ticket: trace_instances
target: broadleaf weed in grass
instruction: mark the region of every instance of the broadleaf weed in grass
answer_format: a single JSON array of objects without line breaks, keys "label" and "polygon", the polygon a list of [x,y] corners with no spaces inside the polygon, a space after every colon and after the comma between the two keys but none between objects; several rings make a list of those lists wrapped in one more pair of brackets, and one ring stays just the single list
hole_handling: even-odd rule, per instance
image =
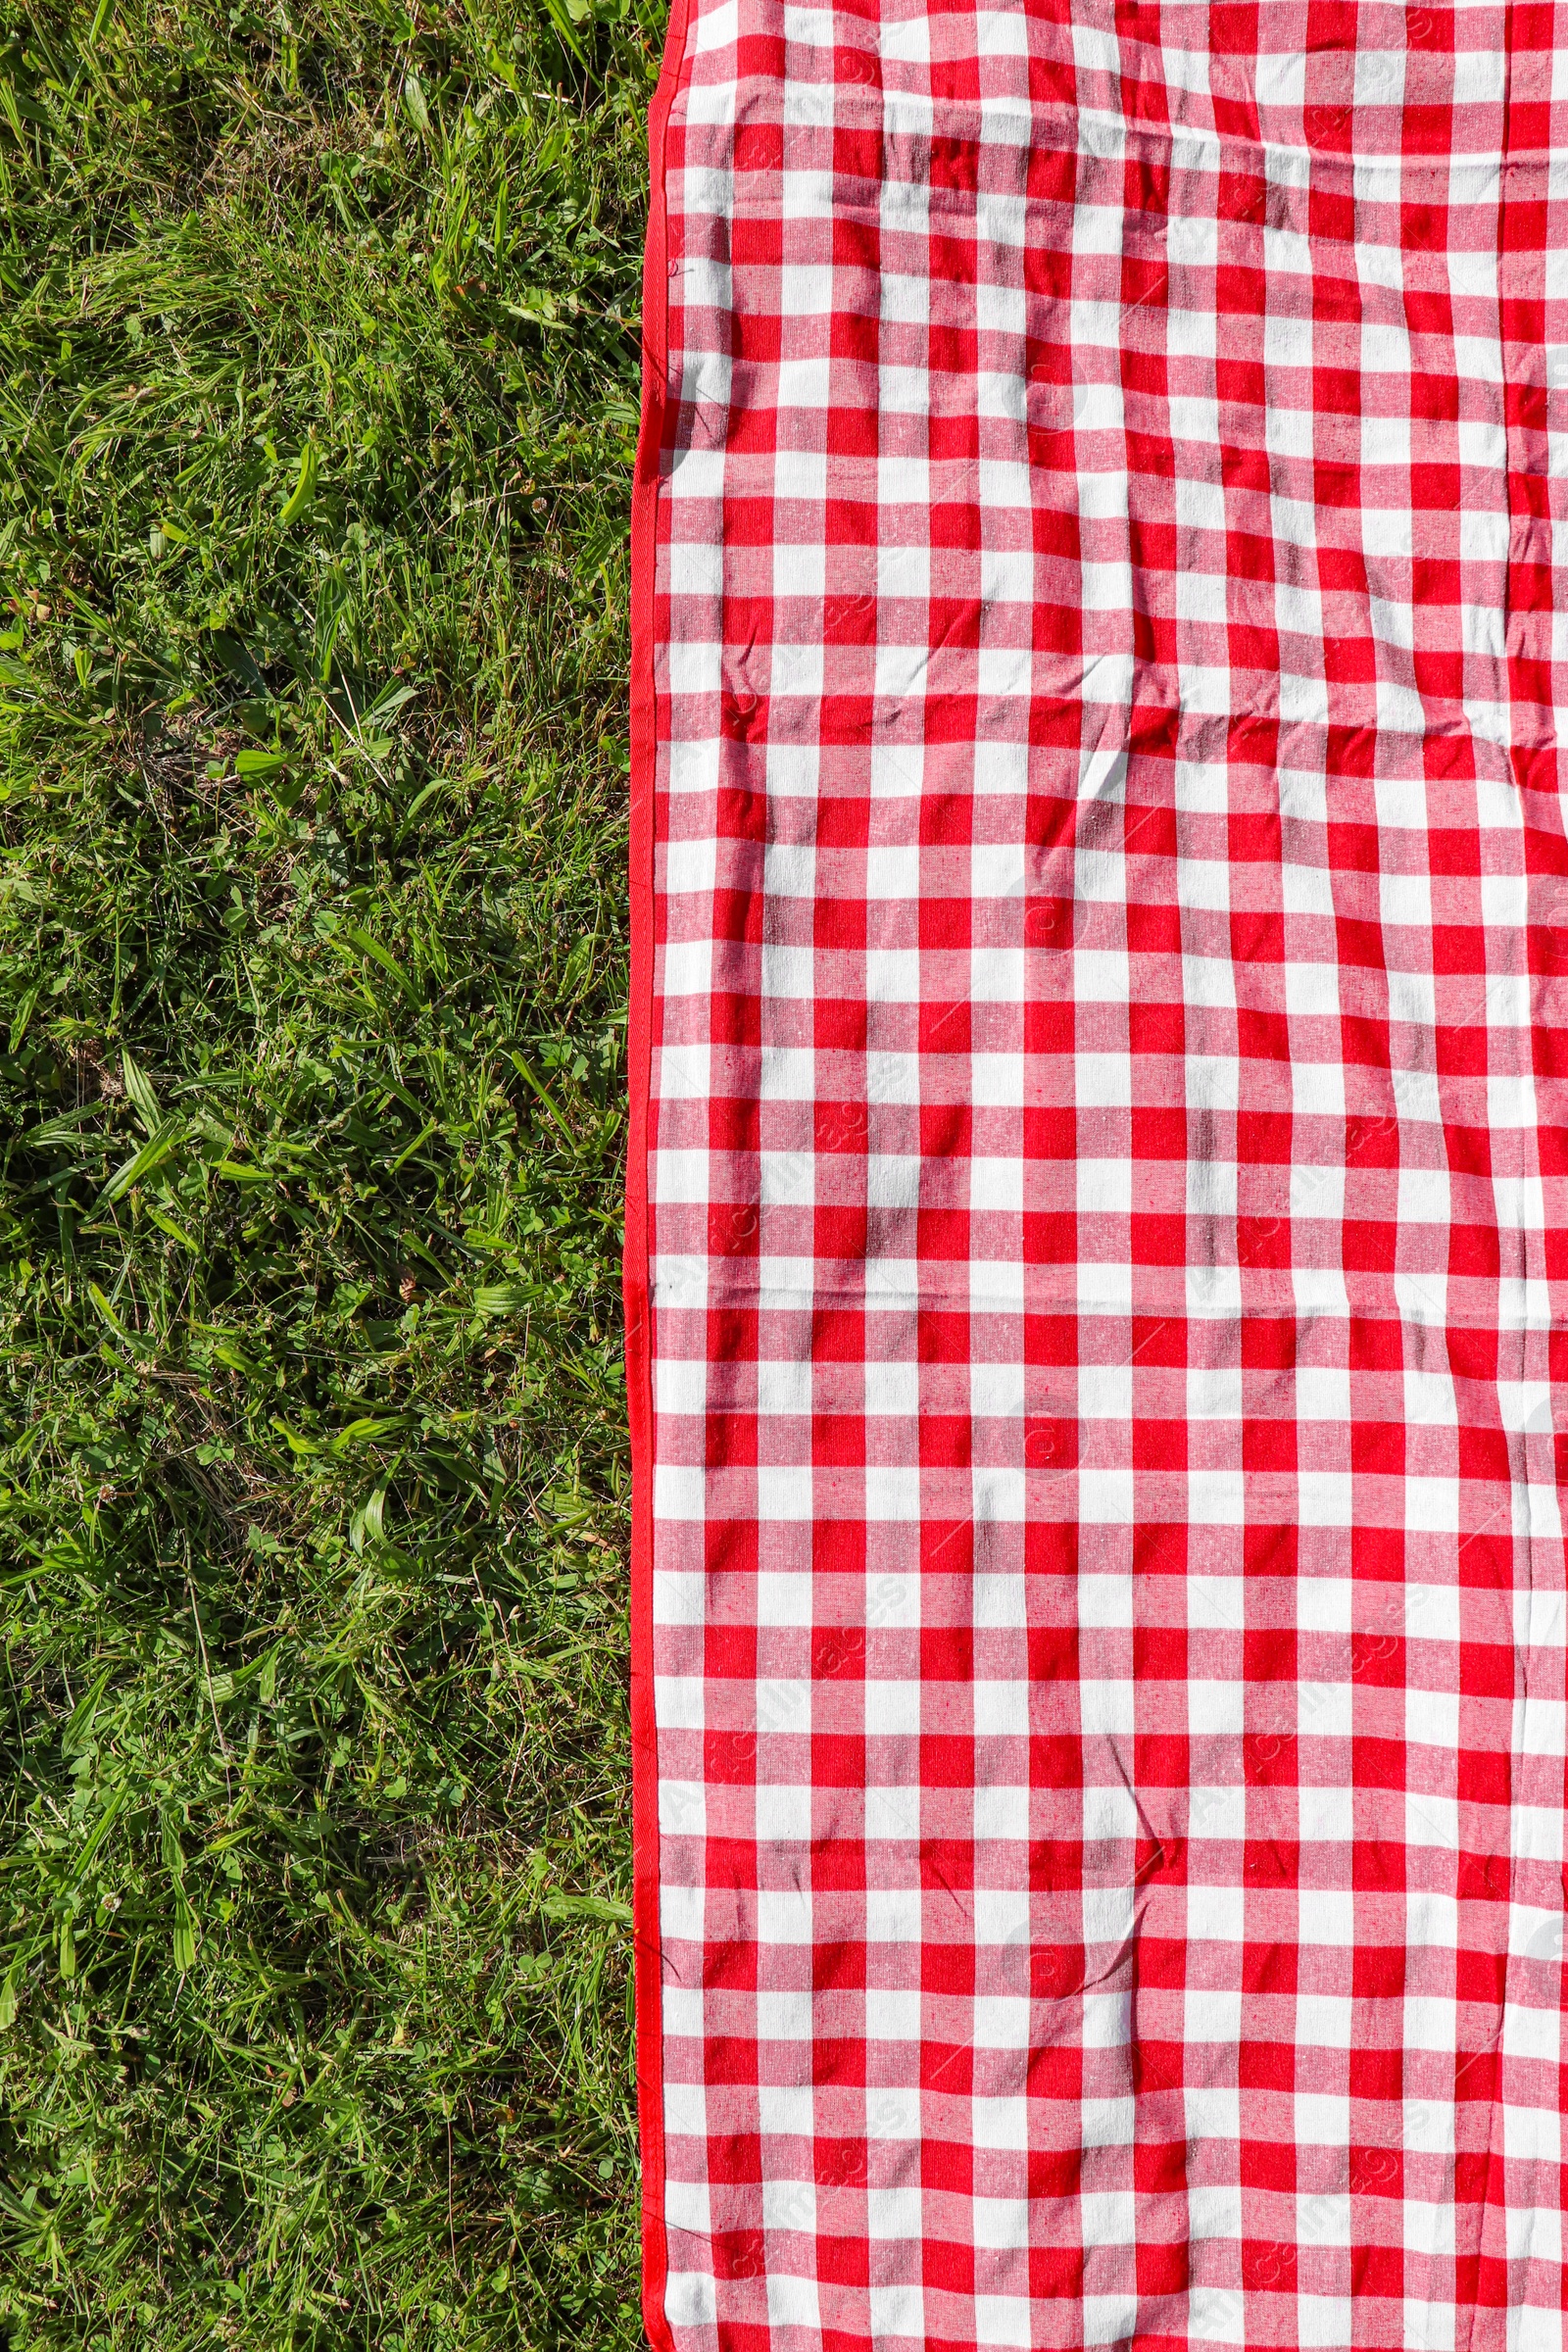
[{"label": "broadleaf weed in grass", "polygon": [[0,2341],[6,2348],[225,2344],[277,2352],[628,2343],[637,2337],[628,1983],[623,1403],[616,1320],[624,1032],[624,520],[635,426],[643,123],[662,25],[621,1],[422,9],[0,3]]}]

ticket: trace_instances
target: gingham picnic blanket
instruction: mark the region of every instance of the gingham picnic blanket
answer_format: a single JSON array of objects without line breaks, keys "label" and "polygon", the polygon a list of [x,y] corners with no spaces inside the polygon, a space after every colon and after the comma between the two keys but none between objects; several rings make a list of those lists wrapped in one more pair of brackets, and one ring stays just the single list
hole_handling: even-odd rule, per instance
[{"label": "gingham picnic blanket", "polygon": [[1568,7],[1058,0],[995,7],[695,0],[677,13],[654,116],[645,417],[636,497],[633,1105],[626,1297],[636,1465],[637,1923],[649,2332],[663,2352],[1212,2344],[1562,2352],[1564,1572],[1555,1420],[1568,1406],[1568,867],[1556,729],[1568,626]]}]

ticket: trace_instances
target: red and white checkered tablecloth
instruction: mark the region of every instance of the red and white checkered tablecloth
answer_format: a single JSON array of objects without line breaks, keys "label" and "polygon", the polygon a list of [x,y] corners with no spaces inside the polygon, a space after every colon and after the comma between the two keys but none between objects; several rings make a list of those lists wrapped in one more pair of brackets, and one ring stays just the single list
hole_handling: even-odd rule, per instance
[{"label": "red and white checkered tablecloth", "polygon": [[1568,1418],[1568,851],[1556,719],[1568,683],[1568,6],[1052,0],[999,6],[693,0],[678,7],[654,116],[644,429],[636,496],[629,1372],[637,1472],[634,1709],[648,2326],[659,2352],[1234,2346],[1562,2352],[1565,1628],[1558,1423]]}]

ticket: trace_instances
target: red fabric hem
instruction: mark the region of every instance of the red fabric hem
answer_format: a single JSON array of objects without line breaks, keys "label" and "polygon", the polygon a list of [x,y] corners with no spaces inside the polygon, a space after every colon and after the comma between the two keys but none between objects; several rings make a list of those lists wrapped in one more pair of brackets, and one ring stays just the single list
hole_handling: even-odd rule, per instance
[{"label": "red fabric hem", "polygon": [[654,2352],[674,2352],[663,2301],[667,2265],[664,2201],[657,1744],[653,1678],[653,1426],[648,1250],[648,1138],[652,1052],[654,938],[654,810],[656,780],[655,605],[658,503],[662,453],[665,434],[668,268],[664,181],[666,129],[685,53],[689,0],[673,0],[661,73],[649,118],[650,202],[644,269],[642,408],[632,503],[631,598],[628,1085],[629,1117],[623,1267],[626,1375],[633,1484],[630,1714],[633,1766],[634,1948],[638,2102],[642,2154],[643,2320]]}]

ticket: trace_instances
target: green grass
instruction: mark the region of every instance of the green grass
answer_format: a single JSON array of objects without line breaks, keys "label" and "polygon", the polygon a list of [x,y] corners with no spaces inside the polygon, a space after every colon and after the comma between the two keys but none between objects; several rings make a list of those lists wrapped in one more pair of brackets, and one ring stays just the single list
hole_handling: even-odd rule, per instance
[{"label": "green grass", "polygon": [[629,1772],[625,1705],[627,1475],[617,1307],[625,1026],[625,527],[636,403],[643,125],[662,31],[655,0],[377,0],[0,4],[0,2346],[328,2349],[633,2343],[636,2207],[628,1973]]}]

